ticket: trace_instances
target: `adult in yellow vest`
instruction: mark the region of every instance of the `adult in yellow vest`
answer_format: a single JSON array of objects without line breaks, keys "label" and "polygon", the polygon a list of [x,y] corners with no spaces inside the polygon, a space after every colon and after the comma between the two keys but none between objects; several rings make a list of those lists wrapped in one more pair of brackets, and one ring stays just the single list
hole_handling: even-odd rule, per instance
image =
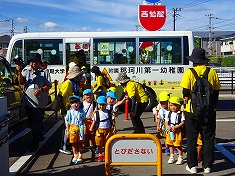
[{"label": "adult in yellow vest", "polygon": [[[211,86],[212,91],[211,100],[211,107],[209,111],[208,110],[208,115],[201,117],[197,117],[192,107],[192,92],[194,84],[197,81],[193,73],[190,69],[186,70],[181,82],[180,85],[183,89],[183,97],[185,101],[186,105],[185,109],[184,109],[186,130],[187,140],[187,163],[186,170],[193,174],[197,173],[196,165],[198,165],[197,156],[197,152],[196,150],[198,134],[200,133],[202,135],[203,147],[204,159],[202,164],[205,173],[210,173],[214,160],[214,143],[216,124],[216,107],[218,100],[219,91],[220,87],[220,83],[216,71],[211,67],[207,76],[207,79]],[[206,58],[205,54],[205,50],[201,48],[194,48],[191,56],[186,57],[188,60],[193,62],[193,68],[197,74],[197,75],[202,76],[207,69],[207,64],[208,66],[209,59]]]},{"label": "adult in yellow vest", "polygon": [[95,83],[93,92],[99,96],[99,93],[102,91],[107,92],[106,83],[105,79],[102,73],[99,68],[100,67],[94,66],[93,66],[91,70],[91,72],[95,74],[96,80],[96,85]]},{"label": "adult in yellow vest", "polygon": [[147,94],[143,87],[140,83],[129,80],[131,79],[125,74],[127,73],[119,73],[118,77],[117,77],[116,81],[119,82],[123,89],[123,93],[120,99],[124,99],[122,98],[127,94],[131,101],[130,117],[134,128],[134,132],[132,133],[145,133],[145,129],[142,121],[140,117],[142,117],[141,116],[148,104],[149,99]]}]

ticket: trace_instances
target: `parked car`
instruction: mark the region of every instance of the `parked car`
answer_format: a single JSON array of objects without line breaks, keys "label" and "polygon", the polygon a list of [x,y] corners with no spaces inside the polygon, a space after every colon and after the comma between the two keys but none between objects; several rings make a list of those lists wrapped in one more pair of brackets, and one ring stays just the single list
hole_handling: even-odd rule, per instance
[{"label": "parked car", "polygon": [[19,86],[17,78],[17,74],[13,72],[10,65],[6,59],[2,56],[0,54],[0,90],[1,96],[6,96],[7,98],[7,109],[11,115],[12,117],[9,122],[9,126],[10,126],[21,120],[26,117],[25,116],[24,109],[22,105],[22,99],[23,89]]}]

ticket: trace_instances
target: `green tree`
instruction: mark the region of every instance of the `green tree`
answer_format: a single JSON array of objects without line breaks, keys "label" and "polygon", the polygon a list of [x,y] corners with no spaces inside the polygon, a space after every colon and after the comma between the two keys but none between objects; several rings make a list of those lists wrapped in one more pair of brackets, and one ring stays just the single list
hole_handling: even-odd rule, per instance
[{"label": "green tree", "polygon": [[222,60],[222,66],[229,67],[234,67],[235,65],[235,56],[226,56],[228,57],[224,57]]}]

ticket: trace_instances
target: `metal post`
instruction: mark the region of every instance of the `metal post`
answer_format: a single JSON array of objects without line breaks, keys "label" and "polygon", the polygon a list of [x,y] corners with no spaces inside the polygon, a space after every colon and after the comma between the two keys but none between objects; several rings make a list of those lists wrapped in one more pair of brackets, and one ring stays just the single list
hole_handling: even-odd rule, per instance
[{"label": "metal post", "polygon": [[8,137],[9,139],[8,130],[8,126],[7,109],[7,99],[4,95],[3,97],[0,97],[0,105],[1,109],[0,114],[0,153],[1,159],[0,163],[1,173],[0,175],[9,175],[9,148]]},{"label": "metal post", "polygon": [[[54,85],[55,89],[55,99],[58,95],[57,92],[57,86],[58,82],[59,81],[55,80],[54,81],[55,87]],[[58,120],[58,111],[55,111],[55,119]]]},{"label": "metal post", "polygon": [[[125,102],[125,120],[128,120],[129,106],[129,102],[128,98]],[[129,96],[127,95],[126,95],[127,97]]]},{"label": "metal post", "polygon": [[231,72],[232,76],[231,80],[232,78],[231,83],[231,88],[232,88],[231,92],[233,95],[233,91],[234,89],[233,84],[234,80],[233,71]]}]

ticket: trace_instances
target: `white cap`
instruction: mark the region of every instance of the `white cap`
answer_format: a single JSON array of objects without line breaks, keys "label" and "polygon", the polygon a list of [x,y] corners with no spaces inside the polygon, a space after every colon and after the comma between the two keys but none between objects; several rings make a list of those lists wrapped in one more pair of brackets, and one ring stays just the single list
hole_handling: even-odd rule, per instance
[{"label": "white cap", "polygon": [[76,65],[75,62],[70,62],[69,64],[69,68],[71,68],[71,67]]}]

